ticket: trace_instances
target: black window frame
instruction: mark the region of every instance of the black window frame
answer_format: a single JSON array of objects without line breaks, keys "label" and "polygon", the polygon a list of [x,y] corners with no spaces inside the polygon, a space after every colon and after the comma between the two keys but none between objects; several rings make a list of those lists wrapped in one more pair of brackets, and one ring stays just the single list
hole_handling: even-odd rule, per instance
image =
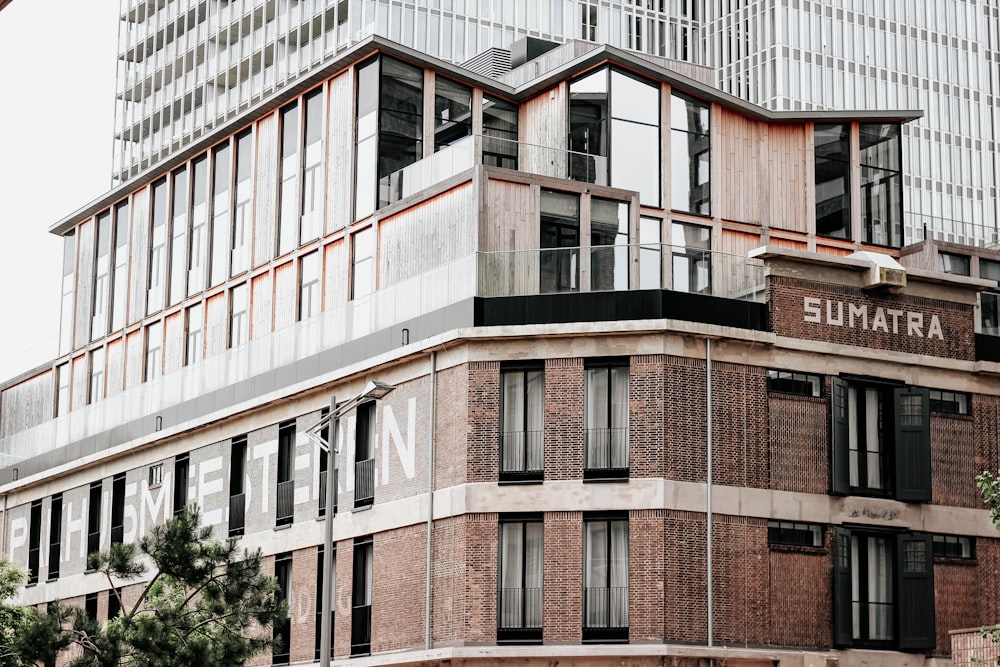
[{"label": "black window frame", "polygon": [[174,481],[173,496],[172,500],[173,504],[173,512],[174,516],[178,515],[183,512],[188,502],[188,485],[190,466],[189,455],[185,453],[176,456],[174,460]]},{"label": "black window frame", "polygon": [[[630,474],[630,383],[631,377],[630,360],[626,358],[600,358],[586,360],[584,366],[584,420],[583,465],[585,481],[627,481]],[[607,375],[607,394],[605,398],[605,412],[607,425],[602,427],[587,427],[591,417],[588,413],[587,406],[590,402],[591,382],[591,372],[604,371]],[[624,369],[625,375],[624,426],[616,422],[614,410],[614,397],[615,393],[613,369]],[[607,450],[607,465],[591,460],[591,439],[605,435]]]},{"label": "black window frame", "polygon": [[810,398],[823,398],[823,376],[816,374],[774,369],[766,370],[767,378],[767,392],[779,394],[799,396]]},{"label": "black window frame", "polygon": [[[943,558],[970,561],[976,561],[976,538],[971,536],[948,535],[942,534],[934,534],[932,537],[933,558]],[[968,547],[967,551],[963,547],[963,543]]]},{"label": "black window frame", "polygon": [[48,562],[47,581],[53,581],[58,579],[60,574],[61,548],[63,507],[63,498],[62,493],[56,493],[51,497],[49,511],[49,529]]},{"label": "black window frame", "polygon": [[[320,449],[318,456],[319,476],[318,503],[317,516],[321,518],[327,515],[327,481],[326,477],[331,467],[330,449]],[[334,476],[333,485],[334,490],[332,508],[332,516],[336,515],[338,508],[339,478],[339,472],[336,468],[333,472]],[[333,444],[331,437],[331,425],[328,420],[320,433],[320,438],[332,448]],[[329,408],[323,408],[320,413],[321,419],[325,419],[329,414]]]},{"label": "black window frame", "polygon": [[246,459],[247,451],[247,438],[246,434],[232,437],[230,449],[228,533],[230,537],[243,536],[245,529],[246,498],[245,489]]},{"label": "black window frame", "polygon": [[[859,173],[860,209],[862,232],[865,243],[900,249],[904,244],[903,205],[902,138],[899,123],[859,123]],[[868,150],[880,146],[882,150]],[[879,223],[885,226],[879,229]]]},{"label": "black window frame", "polygon": [[779,520],[768,520],[768,545],[774,547],[791,547],[807,549],[823,549],[825,541],[825,530],[823,525],[813,523]]},{"label": "black window frame", "polygon": [[[288,603],[291,596],[292,580],[293,557],[291,552],[284,552],[275,555],[274,566],[275,579],[278,585],[277,598],[278,603]],[[280,648],[272,651],[271,665],[289,664],[291,647],[291,614],[286,614],[285,618],[274,623],[272,630],[272,637],[276,642],[281,641]]]},{"label": "black window frame", "polygon": [[936,412],[941,414],[965,416],[971,415],[971,405],[972,401],[971,394],[967,392],[944,390],[929,389],[929,404],[931,412]]},{"label": "black window frame", "polygon": [[111,544],[121,544],[124,540],[124,517],[126,481],[125,477],[125,473],[119,473],[113,477],[112,486],[111,513]]},{"label": "black window frame", "polygon": [[[545,370],[543,361],[534,363],[501,364],[500,371],[499,465],[499,480],[503,482],[536,482],[544,480],[544,455]],[[521,430],[506,431],[505,426],[508,414],[507,406],[510,399],[507,390],[507,376],[522,375],[522,390],[517,398],[521,401]],[[532,406],[529,388],[529,374],[536,374],[540,377],[541,385],[540,404]],[[541,430],[528,430],[528,413],[532,407],[540,412]],[[516,457],[510,451],[514,446],[518,447],[522,455]],[[538,450],[537,454],[533,454],[534,449]]]},{"label": "black window frame", "polygon": [[294,520],[294,467],[296,431],[296,419],[280,422],[278,432],[277,470],[275,485],[276,498],[275,503],[275,527],[291,525]]},{"label": "black window frame", "polygon": [[[971,271],[972,259],[970,255],[959,253],[940,251],[938,253],[937,268],[940,272],[952,275],[967,276],[971,276]],[[949,265],[953,262],[957,263],[954,267]]]},{"label": "black window frame", "polygon": [[[498,523],[497,581],[497,643],[530,644],[540,644],[543,638],[544,616],[544,515],[540,513],[500,515]],[[520,557],[521,587],[508,589],[503,588],[504,557],[505,553],[504,544],[505,527],[516,525],[521,527],[520,538],[521,544]],[[526,586],[528,574],[526,564],[528,560],[526,533],[528,525],[540,526],[542,530],[542,549],[539,555],[541,572],[540,588],[530,588]],[[510,616],[504,613],[510,606],[514,607],[511,623],[504,620]],[[537,605],[537,609],[531,614],[527,608],[531,605]],[[535,616],[539,619],[536,625],[529,619]],[[508,595],[515,597],[505,604]]]},{"label": "black window frame", "polygon": [[374,504],[375,486],[375,462],[374,455],[375,447],[376,401],[367,401],[356,407],[355,436],[355,468],[354,491],[354,509],[370,507]]},{"label": "black window frame", "polygon": [[[615,643],[629,642],[630,583],[629,579],[630,549],[630,524],[627,512],[594,512],[584,514],[583,523],[582,548],[581,552],[583,569],[582,584],[582,638],[584,642]],[[605,585],[587,587],[588,555],[588,525],[602,522],[607,524],[607,537],[606,552],[610,561],[612,552],[612,524],[624,524],[626,532],[624,566],[625,583],[624,591],[615,591],[615,587],[611,586],[612,570],[610,563],[605,566]],[[589,597],[597,593],[597,611],[602,606],[606,606],[607,623],[588,621]],[[612,625],[612,605],[616,596],[620,606],[624,597],[625,625]],[[601,606],[601,596],[605,604]]]},{"label": "black window frame", "polygon": [[354,539],[353,550],[351,645],[350,652],[351,657],[369,655],[371,651],[372,588],[374,575],[373,548],[373,540],[372,535]]},{"label": "black window frame", "polygon": [[[841,376],[831,378],[831,492],[835,495],[856,495],[893,498],[900,501],[925,503],[931,500],[931,468],[929,392],[926,388],[900,385],[877,379]],[[877,451],[870,451],[865,436],[864,394],[867,390],[879,392],[882,407],[881,416],[880,443]],[[856,484],[851,484],[850,415],[849,391],[855,388],[857,416]],[[870,485],[867,468],[870,454],[876,454],[882,462],[881,487]]]},{"label": "black window frame", "polygon": [[[843,179],[843,191],[826,199],[815,198],[815,234],[820,237],[853,240],[851,209],[850,203],[852,186],[851,163],[851,148],[852,142],[851,123],[815,123],[814,128],[814,177],[813,188],[818,194],[822,189],[820,185]],[[838,133],[836,141],[816,141],[816,137],[828,132],[831,138],[834,132]],[[828,202],[839,201],[839,208],[831,209]],[[820,215],[821,211],[832,210],[831,214]],[[834,147],[834,150],[824,150],[828,147]],[[836,222],[837,226],[832,226],[830,222]]]},{"label": "black window frame", "polygon": [[40,556],[41,528],[42,502],[40,499],[31,502],[29,513],[29,532],[27,574],[26,586],[31,586],[37,584],[39,580]]},{"label": "black window frame", "polygon": [[[711,148],[712,118],[711,103],[675,88],[670,92],[671,118],[670,126],[671,138],[671,168],[676,169],[677,165],[673,164],[674,141],[684,135],[687,140],[688,174],[695,174],[698,168],[692,169],[691,165],[701,158],[700,156],[707,153],[709,169],[706,183],[688,183],[688,204],[686,208],[679,208],[675,205],[677,197],[671,181],[670,210],[700,217],[712,217],[712,181],[711,177],[712,157]],[[708,121],[703,133],[684,128],[675,128],[673,121],[673,105],[678,101],[682,101],[686,104],[692,104],[707,111]]]},{"label": "black window frame", "polygon": [[[88,560],[90,555],[100,551],[101,541],[102,506],[103,496],[103,479],[90,483],[88,502],[87,554]],[[94,571],[87,566],[87,571],[90,572]]]}]

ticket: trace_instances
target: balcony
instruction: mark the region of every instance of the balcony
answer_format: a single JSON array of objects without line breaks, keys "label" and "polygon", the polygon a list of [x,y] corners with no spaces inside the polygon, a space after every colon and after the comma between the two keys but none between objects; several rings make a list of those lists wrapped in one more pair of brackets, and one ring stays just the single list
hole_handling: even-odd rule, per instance
[{"label": "balcony", "polygon": [[497,641],[511,642],[538,643],[542,640],[543,616],[543,588],[502,588],[499,593]]},{"label": "balcony", "polygon": [[601,641],[628,640],[628,587],[585,587],[583,593],[583,640]]},{"label": "balcony", "polygon": [[293,519],[294,501],[294,480],[291,480],[277,483],[276,524],[276,526],[288,525],[292,523]]},{"label": "balcony", "polygon": [[584,479],[600,479],[604,480],[619,479],[627,479],[629,475],[629,465],[628,454],[629,444],[627,428],[591,428],[584,431]]},{"label": "balcony", "polygon": [[501,481],[537,481],[543,479],[544,463],[543,440],[543,431],[514,431],[501,433],[501,456],[500,477]]},{"label": "balcony", "polygon": [[245,494],[241,493],[230,496],[229,513],[229,536],[232,537],[244,535],[245,521],[245,504],[246,506]]},{"label": "balcony", "polygon": [[374,497],[375,458],[370,458],[355,463],[354,502],[355,508],[373,505]]}]

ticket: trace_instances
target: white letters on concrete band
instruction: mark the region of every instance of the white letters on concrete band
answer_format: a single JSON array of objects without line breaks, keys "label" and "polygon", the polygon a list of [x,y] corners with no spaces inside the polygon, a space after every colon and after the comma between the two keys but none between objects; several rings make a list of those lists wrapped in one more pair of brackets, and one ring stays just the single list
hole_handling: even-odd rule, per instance
[{"label": "white letters on concrete band", "polygon": [[826,324],[830,326],[843,326],[899,335],[905,332],[906,336],[915,337],[943,340],[943,332],[937,314],[932,314],[926,329],[924,327],[925,318],[923,313],[890,308],[876,307],[869,321],[869,305],[809,297],[804,297],[803,306],[803,320],[809,323]]},{"label": "white letters on concrete band", "polygon": [[404,442],[391,406],[385,406],[383,413],[382,478],[381,482],[386,485],[389,481],[389,457],[390,449],[389,444],[391,439],[394,446],[406,479],[412,479],[415,475],[415,443],[416,421],[416,398],[410,398],[408,402],[407,419],[407,437]]}]

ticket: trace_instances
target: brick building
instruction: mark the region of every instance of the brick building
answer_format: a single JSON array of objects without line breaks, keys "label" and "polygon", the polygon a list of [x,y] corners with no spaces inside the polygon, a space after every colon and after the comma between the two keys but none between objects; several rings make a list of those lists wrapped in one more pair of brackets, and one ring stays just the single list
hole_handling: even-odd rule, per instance
[{"label": "brick building", "polygon": [[[215,533],[263,550],[289,601],[290,621],[278,629],[288,652],[263,657],[260,664],[309,664],[318,659],[321,594],[334,596],[334,659],[340,664],[698,665],[945,664],[950,651],[949,632],[997,620],[999,543],[972,481],[979,470],[997,469],[1000,391],[994,299],[996,251],[926,243],[903,250],[899,127],[920,114],[906,111],[768,112],[704,85],[691,65],[573,42],[517,66],[496,82],[372,37],[52,227],[66,242],[60,357],[0,387],[2,551],[33,573],[22,599],[34,605],[61,598],[110,614],[105,581],[85,571],[86,553],[136,538],[184,504],[197,502]],[[363,404],[340,421],[340,455],[331,462],[306,434],[336,397],[352,397],[372,378],[396,386],[386,398]],[[332,516],[335,588],[322,592],[321,552],[326,518]],[[332,463],[337,470],[336,514],[322,492]]]}]

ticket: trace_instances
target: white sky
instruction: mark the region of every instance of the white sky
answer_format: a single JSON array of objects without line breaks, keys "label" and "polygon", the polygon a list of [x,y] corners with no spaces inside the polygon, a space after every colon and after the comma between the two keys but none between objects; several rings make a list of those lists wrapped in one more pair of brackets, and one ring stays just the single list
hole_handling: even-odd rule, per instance
[{"label": "white sky", "polygon": [[111,181],[119,0],[15,0],[0,12],[0,382],[53,359],[58,353],[59,299],[62,241],[46,229],[110,189]]}]

